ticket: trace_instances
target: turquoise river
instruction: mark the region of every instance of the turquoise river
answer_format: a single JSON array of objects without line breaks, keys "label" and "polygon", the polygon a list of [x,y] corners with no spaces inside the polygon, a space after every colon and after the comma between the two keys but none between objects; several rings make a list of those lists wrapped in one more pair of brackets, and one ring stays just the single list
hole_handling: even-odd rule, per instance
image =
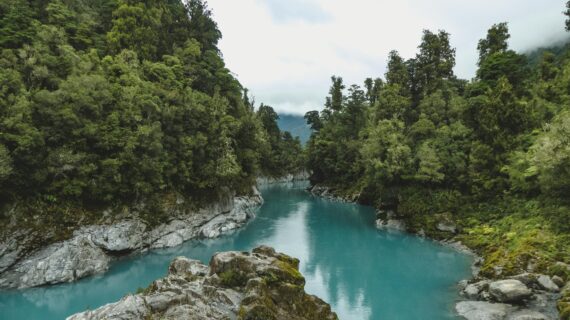
[{"label": "turquoise river", "polygon": [[103,275],[88,278],[75,283],[18,291],[0,291],[0,319],[6,320],[37,319],[47,320],[62,319],[74,313],[115,301],[163,276],[170,261],[177,256],[186,256],[208,262],[212,254],[219,251],[235,250],[246,251],[262,244],[273,246],[278,250],[300,259],[300,269],[306,280],[306,290],[330,303],[342,320],[375,320],[379,319],[398,320],[418,319],[427,320],[457,319],[452,310],[458,298],[456,282],[470,276],[471,258],[434,242],[409,235],[376,230],[374,226],[375,211],[370,207],[335,202],[313,197],[300,185],[295,186],[275,185],[261,189],[266,203],[257,211],[257,217],[236,233],[212,240],[191,241],[175,248],[157,250],[119,260]]}]

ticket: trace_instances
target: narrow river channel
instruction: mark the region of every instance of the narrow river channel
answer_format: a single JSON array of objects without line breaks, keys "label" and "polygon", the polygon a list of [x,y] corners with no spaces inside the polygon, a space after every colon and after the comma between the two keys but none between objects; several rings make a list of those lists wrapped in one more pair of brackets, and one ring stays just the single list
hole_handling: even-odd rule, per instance
[{"label": "narrow river channel", "polygon": [[165,275],[169,263],[174,257],[182,255],[207,262],[214,252],[232,250],[250,250],[256,246],[266,244],[301,260],[300,267],[302,273],[306,278],[306,290],[330,303],[342,320],[414,319],[433,320],[454,319],[453,306],[458,297],[455,285],[458,280],[469,277],[471,258],[434,242],[409,235],[375,230],[374,224],[374,209],[360,205],[339,203],[313,197],[300,186],[273,185],[262,188],[265,204],[258,210],[256,218],[238,232],[218,239],[202,241],[192,241],[176,248],[152,251],[147,253],[123,259],[115,263],[107,273],[74,283],[20,291],[0,292],[0,318],[6,320],[19,319],[62,319],[76,312],[115,301]]}]

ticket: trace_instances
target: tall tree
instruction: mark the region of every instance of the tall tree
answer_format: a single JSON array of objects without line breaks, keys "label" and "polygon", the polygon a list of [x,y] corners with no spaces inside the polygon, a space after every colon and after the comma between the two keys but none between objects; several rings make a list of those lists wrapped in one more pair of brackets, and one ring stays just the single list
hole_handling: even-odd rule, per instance
[{"label": "tall tree", "polygon": [[329,90],[329,96],[326,101],[325,107],[329,109],[333,112],[337,112],[341,111],[343,107],[344,99],[343,91],[345,88],[342,77],[332,76],[331,78],[332,84]]},{"label": "tall tree", "polygon": [[479,66],[488,57],[496,53],[503,53],[507,51],[508,47],[508,42],[507,42],[510,37],[508,26],[509,25],[505,22],[502,23],[494,24],[488,31],[486,38],[479,40],[478,46],[479,54]]},{"label": "tall tree", "polygon": [[387,66],[387,70],[385,74],[385,78],[388,84],[396,84],[400,86],[403,90],[407,89],[409,81],[409,77],[408,70],[403,58],[399,54],[397,51],[393,50],[394,51],[390,51]]},{"label": "tall tree", "polygon": [[456,49],[451,47],[450,40],[450,34],[442,30],[435,34],[428,30],[424,30],[422,41],[419,47],[420,51],[416,58],[417,70],[420,87],[420,91],[425,94],[431,94],[436,90],[441,88],[444,80],[448,80],[454,77],[453,69],[455,65],[455,57]]}]

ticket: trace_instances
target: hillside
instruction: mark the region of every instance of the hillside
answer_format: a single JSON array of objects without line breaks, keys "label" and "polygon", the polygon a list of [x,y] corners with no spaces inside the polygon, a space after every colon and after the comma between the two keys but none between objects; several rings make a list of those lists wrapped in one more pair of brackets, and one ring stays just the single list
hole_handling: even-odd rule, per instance
[{"label": "hillside", "polygon": [[283,131],[289,131],[293,137],[299,137],[303,145],[305,145],[309,139],[311,134],[311,130],[306,121],[302,115],[283,114],[279,114],[278,124],[280,129]]}]

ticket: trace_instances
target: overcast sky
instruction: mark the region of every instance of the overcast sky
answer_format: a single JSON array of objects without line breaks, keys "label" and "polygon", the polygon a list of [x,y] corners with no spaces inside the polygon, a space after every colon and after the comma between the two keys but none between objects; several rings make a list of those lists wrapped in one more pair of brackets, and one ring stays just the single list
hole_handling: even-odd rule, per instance
[{"label": "overcast sky", "polygon": [[510,43],[512,48],[522,51],[560,41],[568,36],[564,30],[564,0],[316,0],[207,0],[223,35],[220,46],[229,69],[235,73],[242,84],[249,89],[257,103],[263,102],[272,106],[279,112],[302,114],[309,110],[321,109],[333,74],[342,76],[347,84],[360,83],[367,77],[384,76],[388,51],[396,49],[406,58],[414,57],[420,42],[423,29],[437,30],[443,29],[451,34],[452,45],[457,48],[457,64],[455,71],[458,76],[468,79],[473,77],[476,67],[478,41],[493,23],[508,21],[512,37]]}]

